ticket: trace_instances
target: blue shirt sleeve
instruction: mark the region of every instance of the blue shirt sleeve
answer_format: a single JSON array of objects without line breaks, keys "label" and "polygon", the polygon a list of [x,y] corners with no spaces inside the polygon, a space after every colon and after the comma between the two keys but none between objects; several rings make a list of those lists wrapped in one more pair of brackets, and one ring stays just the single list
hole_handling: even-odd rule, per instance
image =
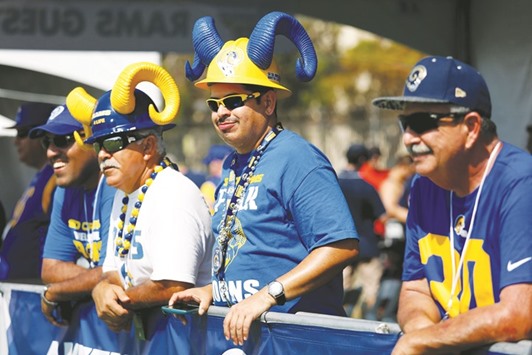
[{"label": "blue shirt sleeve", "polygon": [[336,175],[331,167],[321,166],[312,171],[301,181],[289,203],[290,209],[293,213],[294,221],[299,234],[309,251],[325,245],[349,238],[358,238],[352,217],[343,194],[338,183]]}]

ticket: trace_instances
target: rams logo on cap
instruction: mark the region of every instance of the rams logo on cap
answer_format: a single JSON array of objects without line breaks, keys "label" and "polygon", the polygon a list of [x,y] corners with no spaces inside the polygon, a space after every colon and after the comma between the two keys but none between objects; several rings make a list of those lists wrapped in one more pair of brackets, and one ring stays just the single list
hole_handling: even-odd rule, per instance
[{"label": "rams logo on cap", "polygon": [[413,68],[406,82],[406,87],[412,92],[414,92],[418,87],[423,80],[427,75],[427,71],[426,67],[422,65],[418,65]]},{"label": "rams logo on cap", "polygon": [[62,106],[57,106],[51,113],[49,118],[48,121],[50,122],[52,121],[64,111],[66,109]]}]

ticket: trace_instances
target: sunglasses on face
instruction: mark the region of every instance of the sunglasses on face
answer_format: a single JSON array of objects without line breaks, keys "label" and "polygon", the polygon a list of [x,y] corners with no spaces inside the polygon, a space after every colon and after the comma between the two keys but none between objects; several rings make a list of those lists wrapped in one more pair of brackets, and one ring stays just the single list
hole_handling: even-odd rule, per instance
[{"label": "sunglasses on face", "polygon": [[229,95],[220,99],[216,99],[212,98],[206,100],[206,102],[209,107],[213,112],[217,112],[221,104],[229,110],[232,110],[239,107],[243,106],[246,101],[253,98],[257,98],[263,94],[259,92],[255,92],[250,94],[235,94]]},{"label": "sunglasses on face", "polygon": [[146,137],[131,135],[118,135],[116,136],[108,137],[96,140],[93,144],[94,149],[96,152],[98,154],[102,148],[109,153],[114,153],[126,148],[129,144],[142,139]]},{"label": "sunglasses on face", "polygon": [[408,115],[399,115],[399,120],[402,131],[405,132],[409,128],[416,133],[419,134],[438,128],[440,121],[445,118],[451,118],[454,123],[465,116],[465,114],[443,113],[435,113],[419,112]]},{"label": "sunglasses on face", "polygon": [[51,136],[45,135],[42,139],[41,143],[44,148],[44,149],[48,149],[51,144],[60,149],[69,147],[70,146],[75,142],[75,139],[73,135],[67,135]]}]

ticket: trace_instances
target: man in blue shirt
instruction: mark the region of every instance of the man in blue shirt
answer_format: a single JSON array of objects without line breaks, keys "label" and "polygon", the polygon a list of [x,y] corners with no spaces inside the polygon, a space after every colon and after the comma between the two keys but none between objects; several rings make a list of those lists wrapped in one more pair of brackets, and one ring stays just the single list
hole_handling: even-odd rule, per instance
[{"label": "man in blue shirt", "polygon": [[[203,18],[196,22],[193,42],[198,44],[194,68],[188,67],[187,75],[190,80],[197,80],[208,65],[206,78],[194,85],[211,92],[207,101],[215,130],[222,140],[235,150],[224,161],[221,183],[217,189],[212,226],[217,241],[214,246],[212,284],[174,294],[170,301],[194,301],[199,303],[199,314],[204,314],[211,303],[231,307],[224,321],[224,335],[236,344],[242,344],[247,338],[251,322],[268,310],[294,313],[302,311],[345,316],[343,305],[342,269],[358,254],[357,233],[333,168],[323,153],[296,134],[283,128],[277,118],[277,100],[290,95],[290,90],[280,84],[280,76],[275,62],[271,61],[273,48],[261,52],[258,42],[275,36],[277,19],[292,25],[276,28],[287,37],[289,32],[299,34],[293,40],[306,49],[303,62],[308,65],[307,72],[298,74],[305,80],[310,80],[315,73],[317,62],[312,42],[299,22],[287,14],[275,12],[265,16],[257,26],[250,37],[224,43],[217,37],[211,18]],[[208,47],[217,49],[208,53],[202,51]],[[203,44],[211,38],[213,47]],[[252,61],[253,53],[259,55]]]},{"label": "man in blue shirt", "polygon": [[46,240],[43,257],[42,280],[46,284],[42,296],[42,311],[49,321],[56,325],[65,325],[68,320],[58,317],[56,311],[61,303],[66,304],[70,301],[88,298],[93,288],[100,279],[105,248],[102,248],[107,239],[110,211],[115,189],[108,186],[102,179],[96,155],[92,148],[83,144],[80,137],[83,133],[83,126],[72,117],[65,105],[60,105],[52,112],[46,124],[36,127],[29,132],[32,138],[41,138],[42,144],[47,150],[47,156],[55,175],[58,187],[54,197],[51,221]]},{"label": "man in blue shirt", "polygon": [[532,241],[529,234],[532,229],[532,198],[532,158],[528,153],[498,139],[495,123],[491,119],[491,103],[488,88],[483,78],[474,68],[450,57],[426,57],[416,64],[407,78],[403,96],[378,98],[373,102],[378,107],[403,111],[399,118],[403,131],[403,141],[412,158],[417,175],[412,183],[406,229],[406,247],[398,316],[398,321],[404,332],[394,350],[394,354],[406,354],[436,352],[458,352],[473,347],[496,342],[529,339],[532,335]]},{"label": "man in blue shirt", "polygon": [[43,247],[50,219],[51,203],[56,185],[52,167],[48,163],[46,152],[39,140],[30,139],[28,135],[31,129],[45,123],[56,105],[44,103],[24,103],[19,108],[16,115],[16,124],[10,128],[18,130],[14,142],[21,162],[38,170],[27,188],[17,202],[3,235],[3,241],[0,253],[0,280],[27,279],[40,279]]}]

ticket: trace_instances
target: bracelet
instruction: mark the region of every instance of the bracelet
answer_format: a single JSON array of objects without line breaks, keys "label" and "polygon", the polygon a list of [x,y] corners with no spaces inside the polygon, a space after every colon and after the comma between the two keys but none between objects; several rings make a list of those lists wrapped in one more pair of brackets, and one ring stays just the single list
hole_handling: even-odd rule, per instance
[{"label": "bracelet", "polygon": [[45,285],[42,293],[41,296],[42,301],[47,305],[54,308],[58,307],[59,303],[58,302],[54,302],[49,300],[45,297],[45,295],[49,288],[49,285]]}]

